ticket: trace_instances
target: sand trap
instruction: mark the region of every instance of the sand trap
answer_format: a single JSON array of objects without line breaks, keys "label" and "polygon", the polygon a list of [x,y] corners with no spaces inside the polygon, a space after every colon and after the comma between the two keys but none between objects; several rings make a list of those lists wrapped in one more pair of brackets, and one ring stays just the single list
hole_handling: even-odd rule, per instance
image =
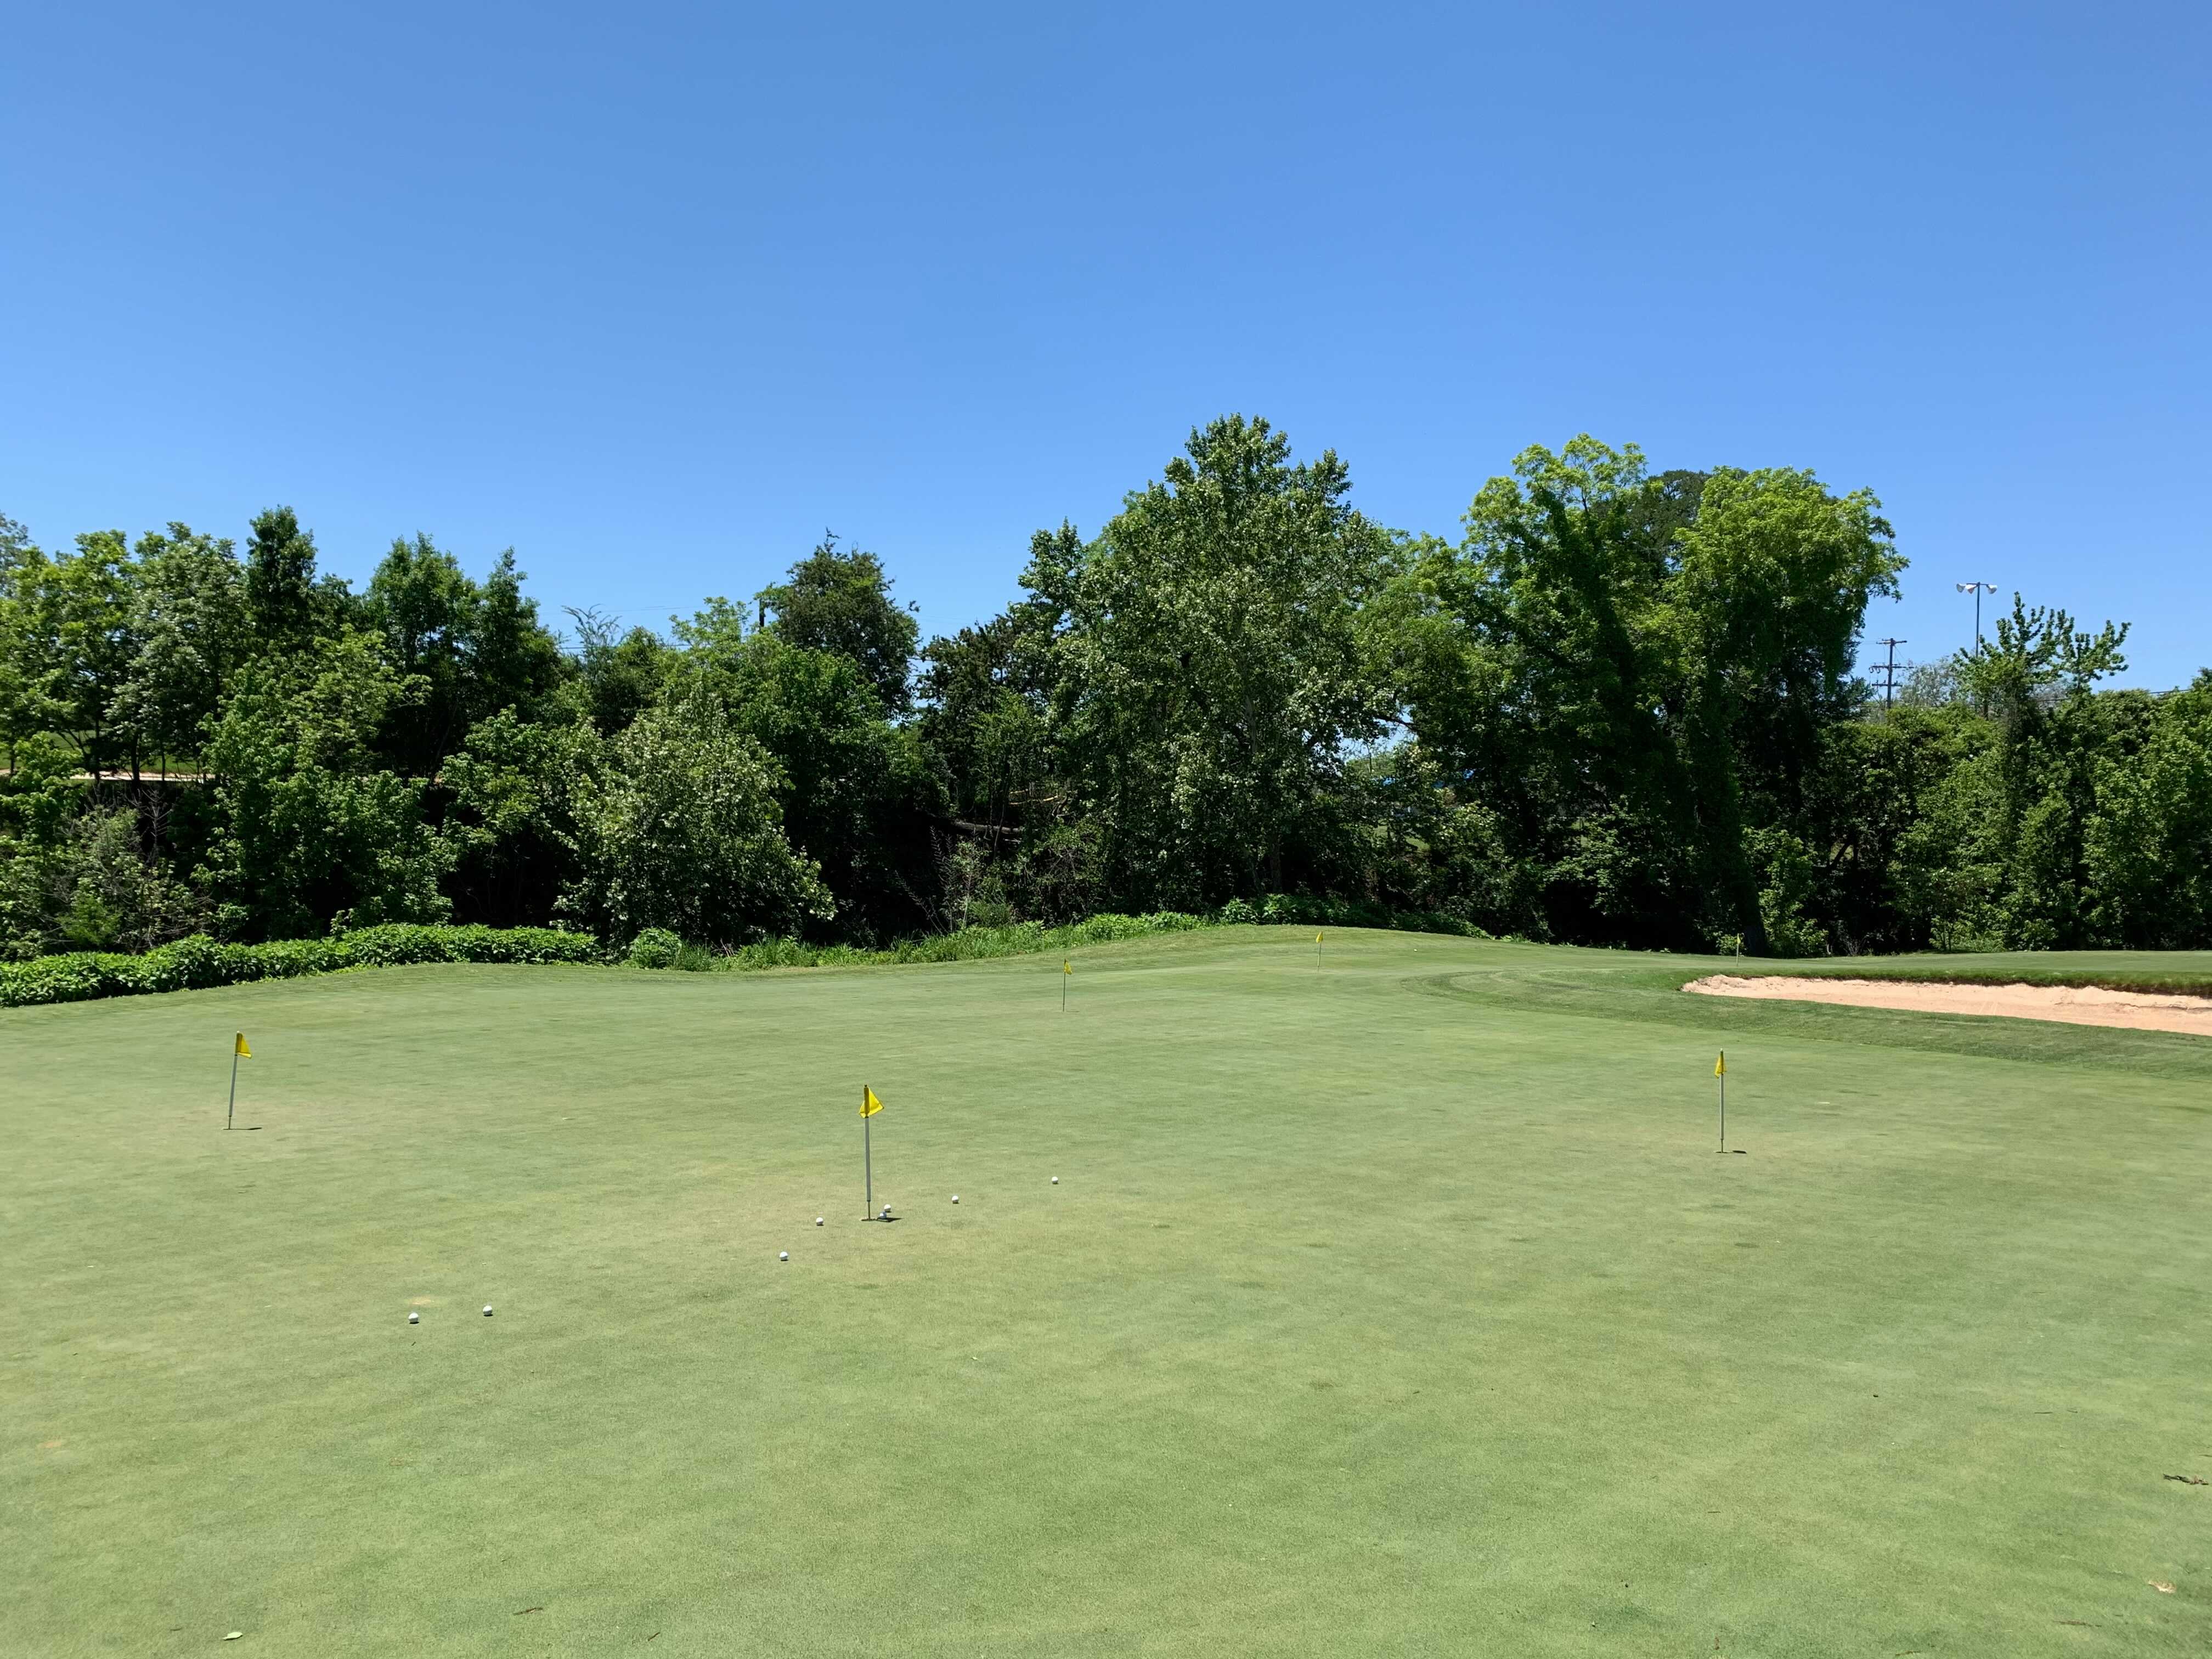
[{"label": "sand trap", "polygon": [[1699,994],[1839,1004],[1861,1006],[2021,1018],[2142,1030],[2157,1030],[2212,1036],[2212,998],[2029,984],[1972,985],[1883,980],[1717,975],[1692,981],[1682,988]]}]

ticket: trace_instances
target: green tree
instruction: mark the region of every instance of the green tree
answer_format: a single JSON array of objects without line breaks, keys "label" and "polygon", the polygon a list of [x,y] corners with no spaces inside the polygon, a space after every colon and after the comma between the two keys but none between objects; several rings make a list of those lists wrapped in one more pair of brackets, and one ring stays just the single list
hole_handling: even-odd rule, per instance
[{"label": "green tree", "polygon": [[15,770],[17,744],[46,726],[42,691],[29,653],[32,629],[30,604],[40,584],[46,558],[21,524],[0,514],[0,733],[8,746],[8,770]]},{"label": "green tree", "polygon": [[536,601],[523,592],[524,577],[511,548],[502,553],[478,589],[467,641],[468,710],[477,720],[509,708],[527,720],[553,712],[546,705],[562,689],[569,672],[557,639],[540,621]]},{"label": "green tree", "polygon": [[2100,762],[2136,750],[2148,710],[2094,693],[2096,681],[2124,672],[2125,625],[2106,624],[2094,634],[2080,630],[2063,610],[2028,606],[2015,594],[2010,614],[1997,618],[1992,637],[1959,659],[1963,694],[1990,720],[1994,743],[1952,779],[1943,807],[1917,837],[1913,852],[1923,868],[1941,871],[1948,896],[1931,926],[1948,938],[2030,949],[2079,947],[2098,943],[2088,838],[2098,805]]},{"label": "green tree", "polygon": [[131,630],[136,647],[118,702],[118,714],[133,735],[133,763],[143,753],[181,760],[197,754],[217,711],[224,683],[246,654],[251,635],[241,568],[230,542],[200,535],[181,523],[171,523],[165,532],[143,535],[134,550],[137,566]]},{"label": "green tree", "polygon": [[1810,473],[1784,469],[1650,477],[1634,447],[1617,451],[1583,435],[1557,453],[1533,447],[1477,495],[1458,549],[1425,544],[1390,606],[1405,699],[1423,744],[1493,811],[1508,848],[1540,866],[1553,931],[1560,935],[1689,948],[1730,933],[1760,953],[1784,923],[1786,949],[1810,949],[1820,932],[1799,913],[1808,893],[1805,770],[1824,726],[1854,715],[1864,694],[1848,673],[1868,599],[1893,589],[1901,562],[1871,495],[1831,495]]},{"label": "green tree", "polygon": [[826,532],[823,541],[790,569],[783,581],[763,589],[757,598],[764,610],[775,612],[774,628],[786,642],[799,648],[843,656],[856,664],[887,711],[901,714],[909,707],[911,668],[920,632],[909,605],[902,607],[890,595],[891,583],[876,554],[859,550],[840,550],[835,536]]},{"label": "green tree", "polygon": [[831,914],[832,902],[812,864],[793,851],[781,830],[776,767],[757,744],[732,727],[718,696],[696,681],[679,700],[644,712],[608,745],[606,765],[579,781],[574,806],[580,872],[563,900],[563,909],[611,939],[623,940],[647,927],[664,927],[694,943],[727,946]]},{"label": "green tree", "polygon": [[51,729],[64,736],[75,749],[82,769],[96,776],[129,760],[130,731],[119,723],[118,703],[138,644],[133,633],[135,570],[122,532],[106,531],[78,536],[76,552],[54,558],[27,557],[10,573],[15,593],[12,632],[16,678],[22,690],[19,717],[32,729]]},{"label": "green tree", "polygon": [[374,636],[347,629],[284,657],[252,661],[237,672],[206,750],[218,828],[198,878],[214,899],[219,927],[229,938],[283,938],[320,933],[326,926],[446,920],[451,908],[439,886],[453,850],[425,821],[422,787],[379,764],[374,744],[392,708],[416,689],[386,665]]},{"label": "green tree", "polygon": [[312,534],[301,528],[291,507],[277,507],[257,514],[251,523],[246,560],[245,586],[250,620],[258,647],[278,652],[295,650],[328,626],[327,606],[317,577],[317,552]]},{"label": "green tree", "polygon": [[877,690],[852,656],[794,646],[779,626],[746,632],[741,613],[724,600],[714,600],[674,629],[685,647],[682,696],[696,677],[720,700],[733,729],[754,739],[775,763],[781,822],[792,843],[817,866],[844,931],[856,937],[882,939],[927,925],[937,878],[930,854],[929,829],[939,817],[939,800],[914,733],[891,723]]},{"label": "green tree", "polygon": [[[641,626],[620,632],[618,620],[593,608],[566,610],[576,629],[577,647],[574,661],[584,707],[599,734],[610,737],[619,733],[659,698],[671,672],[674,654],[662,639]],[[726,600],[708,600],[708,605],[727,605]]]},{"label": "green tree", "polygon": [[1023,583],[1056,614],[1054,719],[1056,739],[1097,822],[1110,890],[1122,902],[1198,905],[1281,889],[1296,856],[1334,835],[1345,763],[1353,748],[1378,736],[1388,702],[1359,637],[1358,611],[1390,563],[1392,538],[1349,507],[1347,470],[1333,453],[1293,465],[1286,439],[1263,421],[1228,416],[1195,432],[1159,481],[1133,495],[1092,544],[1042,539]]},{"label": "green tree", "polygon": [[2095,807],[2083,830],[2083,865],[2093,933],[2103,945],[2135,949],[2201,949],[2212,939],[2212,670],[2200,673],[2190,689],[2157,700],[2147,738],[2134,754],[2115,753],[2109,746],[2095,758]]}]

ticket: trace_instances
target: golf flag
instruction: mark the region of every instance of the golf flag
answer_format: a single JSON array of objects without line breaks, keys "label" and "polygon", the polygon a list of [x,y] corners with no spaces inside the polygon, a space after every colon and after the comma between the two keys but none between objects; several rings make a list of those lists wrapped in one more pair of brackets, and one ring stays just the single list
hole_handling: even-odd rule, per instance
[{"label": "golf flag", "polygon": [[864,1100],[860,1114],[865,1118],[878,1114],[883,1108],[883,1103],[873,1093],[872,1089],[864,1084]]},{"label": "golf flag", "polygon": [[1063,969],[1065,975],[1072,975],[1072,963],[1064,960]]},{"label": "golf flag", "polygon": [[1720,1077],[1726,1075],[1725,1054],[1724,1051],[1721,1051],[1717,1058],[1714,1070],[1714,1075]]},{"label": "golf flag", "polygon": [[252,1058],[252,1051],[243,1032],[235,1034],[234,1052],[236,1056],[243,1058]]}]

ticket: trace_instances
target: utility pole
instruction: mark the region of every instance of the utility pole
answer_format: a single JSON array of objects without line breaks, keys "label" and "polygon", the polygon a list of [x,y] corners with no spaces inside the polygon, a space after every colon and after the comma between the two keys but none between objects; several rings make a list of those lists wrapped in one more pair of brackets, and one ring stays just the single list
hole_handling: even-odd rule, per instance
[{"label": "utility pole", "polygon": [[1881,666],[1885,674],[1885,711],[1891,708],[1894,688],[1894,677],[1897,667],[1894,653],[1896,646],[1910,641],[1899,638],[1887,638],[1876,641],[1887,647],[1887,660]]},{"label": "utility pole", "polygon": [[1974,595],[1975,612],[1975,644],[1978,649],[1980,646],[1983,639],[1980,617],[1982,593],[1985,592],[1993,595],[1997,590],[1995,585],[1986,582],[1971,581],[1954,584],[1956,590],[1963,593],[1971,592]]}]

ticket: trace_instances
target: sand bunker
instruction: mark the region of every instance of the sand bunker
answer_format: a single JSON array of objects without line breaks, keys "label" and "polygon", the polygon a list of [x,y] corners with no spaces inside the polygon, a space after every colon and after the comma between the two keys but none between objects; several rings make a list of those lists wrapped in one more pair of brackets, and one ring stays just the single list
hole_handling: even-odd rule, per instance
[{"label": "sand bunker", "polygon": [[2157,1030],[2212,1036],[2212,998],[2029,984],[1972,985],[1887,980],[1717,975],[1695,981],[1682,988],[1700,994],[1838,1004],[1862,1006],[2021,1018],[2143,1030]]}]

